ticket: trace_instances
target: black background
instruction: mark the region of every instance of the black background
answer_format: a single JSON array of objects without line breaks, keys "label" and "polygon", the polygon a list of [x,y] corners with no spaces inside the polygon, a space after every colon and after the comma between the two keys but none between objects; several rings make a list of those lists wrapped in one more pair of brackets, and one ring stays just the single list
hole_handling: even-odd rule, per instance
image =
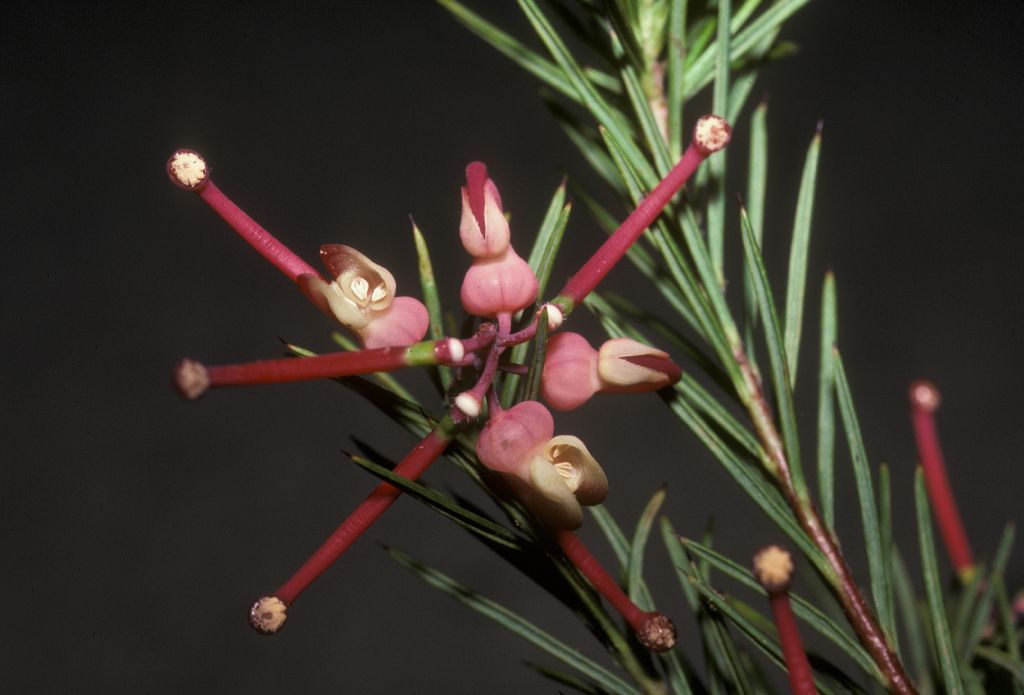
[{"label": "black background", "polygon": [[[558,604],[458,530],[408,499],[402,501],[296,604],[285,633],[267,640],[250,633],[243,616],[252,597],[279,584],[375,483],[346,460],[353,433],[397,459],[414,441],[344,388],[320,383],[216,392],[198,403],[181,403],[169,387],[169,367],[185,354],[216,364],[279,355],[278,336],[324,351],[331,327],[285,280],[248,249],[201,202],[169,185],[162,164],[175,147],[204,151],[226,193],[308,259],[323,242],[348,242],[393,269],[402,289],[417,293],[408,217],[412,212],[429,239],[444,293],[453,308],[465,258],[456,238],[463,165],[474,158],[488,162],[525,248],[562,173],[590,182],[584,166],[537,99],[532,80],[464,30],[433,3],[306,3],[298,10],[233,3],[170,3],[142,11],[113,3],[8,3],[2,13],[0,180],[4,224],[2,417],[5,449],[0,485],[5,625],[0,673],[11,692],[100,689],[110,692],[555,692],[520,662],[553,660],[409,575],[378,548],[378,541],[409,551],[600,659],[600,649]],[[838,273],[840,339],[872,462],[890,461],[895,483],[897,535],[912,566],[918,563],[910,484],[915,456],[905,402],[906,385],[922,375],[938,381],[946,398],[938,420],[955,489],[978,555],[990,558],[1005,521],[1021,517],[1022,335],[1018,277],[1024,251],[1021,229],[1022,3],[818,3],[802,10],[782,32],[802,53],[765,70],[753,94],[769,97],[770,177],[765,245],[776,279],[782,276],[803,154],[819,117],[825,125],[814,233],[799,416],[813,424],[817,292],[826,267]],[[558,421],[558,430],[582,435],[613,479],[608,507],[629,527],[657,484],[669,483],[667,511],[679,532],[696,537],[713,515],[721,548],[741,560],[778,535],[654,396],[600,399]],[[684,647],[701,661],[660,541],[651,542],[647,562],[662,608],[680,619]],[[860,581],[866,580],[847,456],[840,454],[840,530]],[[601,237],[579,205],[555,282],[567,277]],[[739,120],[729,167],[742,191],[749,108]],[[534,43],[512,2],[475,5]],[[637,275],[625,267],[613,273],[612,286],[647,298]],[[468,489],[449,464],[441,464],[427,479]],[[1017,553],[1008,570],[1011,590],[1021,585],[1024,555]],[[582,534],[602,557],[610,556],[593,523]]]}]

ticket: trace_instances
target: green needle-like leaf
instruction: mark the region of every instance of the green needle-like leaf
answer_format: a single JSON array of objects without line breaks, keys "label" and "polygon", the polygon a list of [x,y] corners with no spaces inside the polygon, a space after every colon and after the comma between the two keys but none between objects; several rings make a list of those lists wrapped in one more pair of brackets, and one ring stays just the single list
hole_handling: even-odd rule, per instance
[{"label": "green needle-like leaf", "polygon": [[885,568],[888,563],[883,553],[879,520],[873,488],[871,472],[849,386],[838,350],[833,349],[833,355],[837,398],[850,452],[860,506],[872,595],[881,623],[887,629],[894,624],[887,572]]},{"label": "green needle-like leaf", "polygon": [[960,650],[961,659],[966,663],[970,663],[970,657],[980,641],[985,624],[991,619],[993,602],[998,581],[1003,576],[1013,543],[1015,532],[1014,526],[1011,522],[1005,529],[999,544],[991,570],[989,574],[968,626],[968,632]]},{"label": "green needle-like leaf", "polygon": [[667,92],[669,147],[671,161],[678,161],[682,155],[684,139],[683,132],[685,61],[687,52],[686,39],[686,28],[687,0],[671,0],[668,31],[667,56]]},{"label": "green needle-like leaf", "polygon": [[[709,163],[710,179],[710,196],[707,209],[708,229],[708,246],[719,284],[724,284],[724,259],[726,160],[724,153],[711,158]],[[731,0],[718,0],[718,20],[716,62],[716,68],[712,104],[713,112],[727,118],[729,113],[730,41]]]},{"label": "green needle-like leaf", "polygon": [[[412,229],[417,255],[421,286],[429,319],[429,335],[435,340],[444,337],[442,312],[440,300],[427,245],[419,227],[413,222]],[[444,366],[434,367],[440,381],[442,394],[447,392],[452,380],[451,368]]]},{"label": "green needle-like leaf", "polygon": [[395,549],[388,549],[389,555],[417,575],[430,585],[446,593],[530,642],[550,655],[582,674],[610,692],[641,695],[638,690],[567,644],[559,640],[495,601],[485,597],[436,570]]},{"label": "green needle-like leaf", "polygon": [[791,385],[795,389],[802,324],[811,224],[821,140],[821,123],[819,122],[818,131],[812,140],[806,155],[799,193],[791,243],[785,306],[785,324],[784,333]]},{"label": "green needle-like leaf", "polygon": [[555,30],[541,11],[534,0],[518,0],[520,6],[527,18],[557,64],[561,67],[581,102],[601,125],[608,129],[611,136],[627,155],[633,166],[637,167],[645,181],[652,187],[658,182],[654,171],[631,137],[622,115],[609,106],[596,90]]},{"label": "green needle-like leaf", "polygon": [[[865,671],[883,685],[886,680],[871,657],[855,638],[845,628],[834,621],[807,600],[791,591],[790,596],[794,614],[841,649],[855,661]],[[681,539],[687,549],[697,556],[709,562],[714,568],[760,594],[766,595],[765,591],[753,576],[749,569],[737,563],[704,545],[688,539]]]},{"label": "green needle-like leaf", "polygon": [[820,502],[825,522],[829,529],[834,529],[835,515],[834,490],[834,453],[835,443],[834,386],[834,373],[832,352],[837,340],[837,305],[834,275],[830,272],[826,274],[822,294],[819,365],[819,391],[818,396],[817,447],[818,481]]},{"label": "green needle-like leaf", "polygon": [[[568,221],[571,210],[571,203],[565,203],[565,181],[563,180],[555,190],[535,239],[527,261],[538,280],[538,297],[543,297]],[[502,403],[509,403],[515,391],[519,379],[518,375],[509,374],[505,377],[500,395]],[[523,343],[513,346],[507,353],[511,362],[517,364],[522,363],[526,356],[529,344]]]},{"label": "green needle-like leaf", "polygon": [[546,307],[541,311],[538,321],[536,334],[532,342],[533,349],[528,373],[523,383],[519,401],[528,400],[536,400],[538,397],[546,352],[548,327],[548,311]]},{"label": "green needle-like leaf", "polygon": [[493,521],[459,505],[453,500],[421,483],[397,475],[389,469],[361,456],[351,455],[350,458],[358,465],[380,479],[393,485],[434,510],[475,534],[491,541],[513,549],[522,549],[522,542],[515,534]]},{"label": "green needle-like leaf", "polygon": [[[702,598],[713,606],[718,614],[729,620],[760,650],[768,656],[778,667],[785,669],[785,661],[776,637],[769,634],[765,628],[772,623],[756,611],[737,599],[728,599],[720,594],[694,574],[687,577]],[[852,679],[835,669],[836,677],[826,675],[815,669],[814,680],[819,691],[825,693],[835,693],[864,692]],[[750,618],[755,615],[761,616],[756,622]],[[734,648],[729,640],[728,647]]]},{"label": "green needle-like leaf", "polygon": [[[739,31],[732,40],[730,50],[731,59],[736,60],[743,57],[779,28],[781,24],[810,0],[780,0],[751,23],[746,29]],[[685,96],[690,97],[697,93],[713,79],[718,46],[712,45],[701,51],[699,56],[688,67],[686,77],[686,91]],[[691,50],[697,50],[696,46]]]},{"label": "green needle-like leaf", "polygon": [[893,562],[894,550],[893,537],[891,487],[889,468],[884,462],[879,468],[879,515],[881,558],[881,563],[886,594],[885,601],[889,608],[887,616],[888,622],[883,621],[883,627],[890,642],[898,654],[899,649],[898,632],[896,628],[895,611],[893,607]]},{"label": "green needle-like leaf", "polygon": [[655,492],[643,511],[634,532],[628,563],[627,580],[627,593],[634,602],[641,598],[641,586],[643,574],[643,555],[649,535],[655,519],[665,499],[666,493],[665,489],[661,488]]},{"label": "green needle-like leaf", "polygon": [[965,692],[959,671],[959,667],[943,600],[942,583],[939,571],[931,523],[930,508],[924,481],[923,470],[918,466],[915,477],[915,503],[922,567],[932,629],[945,689],[951,695],[961,695]]},{"label": "green needle-like leaf", "polygon": [[560,68],[527,47],[516,39],[455,0],[437,0],[441,5],[451,13],[454,17],[471,31],[504,55],[538,78],[543,82],[573,100],[577,100],[576,93]]},{"label": "green needle-like leaf", "polygon": [[807,493],[800,464],[800,455],[794,404],[784,345],[779,322],[759,247],[753,235],[746,212],[741,209],[741,224],[747,271],[751,277],[756,299],[762,316],[769,360],[771,378],[777,405],[783,440],[794,487],[798,495],[806,499]]},{"label": "green needle-like leaf", "polygon": [[934,691],[928,656],[928,644],[920,616],[918,603],[915,597],[909,573],[897,548],[894,547],[892,560],[894,593],[895,601],[908,642],[908,664],[912,670],[913,678],[922,693],[929,693]]},{"label": "green needle-like leaf", "polygon": [[[1007,654],[1020,668],[1020,673],[1024,674],[1024,661],[1022,661],[1020,646],[1016,628],[1016,620],[1008,598],[1003,576],[996,576],[996,595],[997,613],[1003,638],[1006,644]],[[1018,688],[1024,693],[1024,677],[1019,678]]]}]

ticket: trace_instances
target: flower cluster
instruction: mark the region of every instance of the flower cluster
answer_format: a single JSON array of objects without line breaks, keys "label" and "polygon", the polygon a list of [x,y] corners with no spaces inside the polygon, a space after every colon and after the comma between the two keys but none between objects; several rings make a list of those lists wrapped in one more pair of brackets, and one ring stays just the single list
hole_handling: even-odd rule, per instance
[{"label": "flower cluster", "polygon": [[[503,408],[496,386],[504,372],[522,372],[527,367],[502,360],[509,347],[536,340],[540,316],[547,316],[546,328],[555,332],[654,220],[704,159],[727,144],[730,126],[721,118],[707,115],[695,124],[693,140],[679,163],[551,301],[538,305],[538,280],[529,264],[515,252],[498,188],[481,162],[467,166],[459,231],[462,244],[472,261],[461,286],[461,303],[468,313],[482,319],[472,337],[423,340],[429,326],[428,311],[418,299],[398,295],[393,274],[348,245],[324,244],[319,252],[329,275],[322,276],[233,203],[212,182],[207,161],[195,151],[179,150],[170,158],[166,169],[174,184],[196,193],[254,248],[293,281],[315,306],[355,334],[364,349],[309,357],[274,359],[245,364],[210,366],[184,359],[175,371],[175,385],[185,398],[199,399],[209,388],[348,376],[428,365],[455,368],[474,385],[452,394],[448,410],[435,427],[394,469],[394,474],[415,481],[464,429],[482,423],[476,446],[479,463],[495,472],[494,484],[531,514],[577,568],[625,619],[645,645],[659,652],[673,647],[676,631],[667,616],[639,610],[572,532],[583,523],[582,507],[603,502],[610,484],[597,460],[578,437],[555,433],[555,420],[547,407],[537,400],[525,400]],[[653,391],[673,385],[681,372],[666,352],[623,337],[594,348],[579,333],[555,333],[548,343],[538,393],[553,410],[578,408],[596,393]],[[266,635],[279,631],[298,595],[336,560],[400,495],[398,488],[383,482],[348,516],[307,562],[275,592],[259,598],[248,614],[253,627]]]}]

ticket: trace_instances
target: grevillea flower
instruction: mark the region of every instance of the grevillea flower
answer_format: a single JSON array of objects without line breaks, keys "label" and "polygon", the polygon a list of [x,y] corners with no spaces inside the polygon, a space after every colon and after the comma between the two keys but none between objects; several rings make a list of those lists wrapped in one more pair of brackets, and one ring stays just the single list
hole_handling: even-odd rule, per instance
[{"label": "grevillea flower", "polygon": [[554,336],[549,340],[541,382],[541,395],[547,403],[557,410],[569,410],[580,406],[596,393],[637,392],[655,391],[677,382],[682,371],[665,352],[628,338],[615,338],[607,341],[596,351],[583,336],[568,331]]},{"label": "grevillea flower", "polygon": [[472,315],[493,317],[501,313],[513,313],[530,305],[537,299],[538,281],[530,267],[511,247],[509,225],[503,214],[500,196],[483,163],[474,161],[466,169],[467,185],[462,188],[462,217],[460,225],[460,235],[464,248],[474,259],[464,278],[461,290],[461,298],[464,308]]},{"label": "grevillea flower", "polygon": [[366,348],[406,346],[419,341],[424,337],[429,323],[427,309],[418,299],[395,295],[396,283],[391,273],[355,249],[344,245],[328,244],[321,247],[320,252],[322,260],[334,278],[333,282],[327,283],[317,275],[305,274],[298,276],[297,282],[307,297],[323,311],[357,334]]},{"label": "grevillea flower", "polygon": [[608,491],[608,481],[601,467],[578,438],[567,435],[553,436],[553,419],[545,407],[536,401],[524,401],[507,410],[493,414],[481,432],[477,446],[477,454],[483,464],[502,474],[520,501],[539,519],[551,528],[574,529],[582,524],[582,505],[595,505],[603,501]]},{"label": "grevillea flower", "polygon": [[174,152],[167,162],[166,171],[172,182],[179,187],[196,193],[251,246],[283,273],[298,284],[306,296],[323,311],[358,334],[365,347],[404,347],[419,341],[424,337],[428,326],[428,314],[422,303],[412,297],[395,297],[395,282],[391,273],[351,247],[334,244],[321,246],[321,257],[331,274],[332,282],[326,282],[312,267],[254,220],[226,196],[212,181],[210,167],[203,156],[192,150],[182,149]]}]

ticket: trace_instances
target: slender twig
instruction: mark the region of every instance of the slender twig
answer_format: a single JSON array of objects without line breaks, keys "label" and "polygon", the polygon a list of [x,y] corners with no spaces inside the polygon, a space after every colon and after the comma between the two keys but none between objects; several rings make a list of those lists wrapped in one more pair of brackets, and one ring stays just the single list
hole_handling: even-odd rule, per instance
[{"label": "slender twig", "polygon": [[825,576],[859,639],[888,681],[886,685],[890,692],[905,695],[917,692],[885,635],[876,616],[872,613],[847,564],[836,539],[824,523],[813,503],[799,495],[795,487],[785,449],[764,393],[760,378],[747,359],[742,343],[736,342],[733,346],[734,356],[743,376],[747,392],[741,394],[758,434],[771,461],[772,471],[786,499],[799,523],[808,536],[821,551],[831,571]]}]

